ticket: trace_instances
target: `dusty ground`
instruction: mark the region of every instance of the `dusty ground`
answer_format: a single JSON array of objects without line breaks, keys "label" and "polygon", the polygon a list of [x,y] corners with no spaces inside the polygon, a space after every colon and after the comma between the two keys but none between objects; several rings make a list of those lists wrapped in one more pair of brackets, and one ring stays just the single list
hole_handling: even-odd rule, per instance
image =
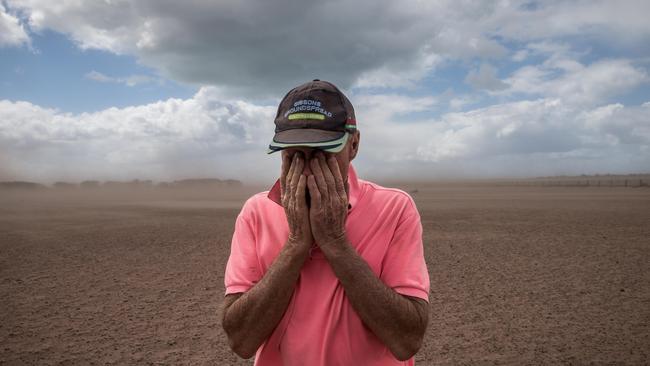
[{"label": "dusty ground", "polygon": [[[424,346],[416,357],[417,364],[649,364],[650,348],[650,188],[475,187],[405,185],[405,189],[418,189],[414,196],[422,215],[426,254],[432,281],[431,319]],[[213,195],[106,197],[66,195],[54,198],[41,194],[19,195],[0,191],[0,364],[14,365],[31,364],[184,364],[251,365],[229,351],[216,314],[223,294],[223,274],[235,217],[246,191]]]}]

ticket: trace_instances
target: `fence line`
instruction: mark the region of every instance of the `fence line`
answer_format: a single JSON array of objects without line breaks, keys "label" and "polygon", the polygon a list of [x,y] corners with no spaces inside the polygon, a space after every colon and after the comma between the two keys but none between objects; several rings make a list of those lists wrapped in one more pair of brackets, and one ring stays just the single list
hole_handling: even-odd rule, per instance
[{"label": "fence line", "polygon": [[650,187],[650,180],[644,179],[588,179],[570,180],[526,180],[518,181],[500,182],[496,184],[503,185],[526,186],[559,187],[627,187],[631,188],[646,187]]}]

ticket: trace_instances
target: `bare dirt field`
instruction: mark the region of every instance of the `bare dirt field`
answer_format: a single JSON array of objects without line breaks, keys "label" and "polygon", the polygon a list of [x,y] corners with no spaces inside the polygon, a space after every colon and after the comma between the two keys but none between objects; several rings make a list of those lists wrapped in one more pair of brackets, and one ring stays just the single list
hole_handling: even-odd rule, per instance
[{"label": "bare dirt field", "polygon": [[[512,364],[649,364],[650,352],[650,188],[459,186],[435,184],[406,184],[402,186],[412,192],[422,216],[426,256],[431,278],[431,318],[424,345],[416,357],[416,364]],[[184,364],[251,365],[252,360],[241,360],[229,350],[216,313],[223,296],[223,275],[235,218],[249,190],[243,189],[215,193],[106,195],[68,192],[64,194],[0,192],[0,365]]]}]

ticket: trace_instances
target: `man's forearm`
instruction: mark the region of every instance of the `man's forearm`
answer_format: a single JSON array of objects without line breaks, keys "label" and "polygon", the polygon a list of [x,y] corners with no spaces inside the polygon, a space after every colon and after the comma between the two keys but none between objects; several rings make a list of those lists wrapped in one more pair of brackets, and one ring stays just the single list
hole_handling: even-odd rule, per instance
[{"label": "man's forearm", "polygon": [[413,356],[420,347],[428,321],[428,307],[423,300],[412,300],[397,293],[388,287],[373,273],[371,269],[345,239],[321,248],[342,285],[351,304],[367,327],[385,344],[398,359],[404,360]]},{"label": "man's forearm", "polygon": [[231,347],[237,354],[244,358],[248,358],[254,355],[259,346],[268,338],[281,319],[287,307],[294,290],[297,279],[308,253],[302,246],[289,243],[288,241],[260,281],[248,291],[242,295],[229,306],[223,310],[223,327],[228,336]]}]

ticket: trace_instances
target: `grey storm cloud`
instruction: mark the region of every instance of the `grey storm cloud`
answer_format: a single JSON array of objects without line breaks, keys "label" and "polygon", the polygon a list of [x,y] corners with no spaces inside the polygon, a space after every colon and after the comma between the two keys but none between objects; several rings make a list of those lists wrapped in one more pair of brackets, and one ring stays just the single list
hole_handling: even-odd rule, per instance
[{"label": "grey storm cloud", "polygon": [[[343,88],[354,86],[395,86],[395,74],[408,79],[420,79],[442,59],[493,59],[506,57],[509,52],[502,42],[510,40],[529,41],[554,36],[596,33],[600,36],[604,33],[637,39],[649,39],[650,31],[640,9],[649,7],[647,2],[624,1],[613,3],[605,1],[580,2],[576,1],[533,3],[529,1],[495,2],[420,1],[416,0],[305,1],[270,0],[228,1],[200,1],[140,0],[55,2],[48,0],[8,0],[7,4],[13,13],[20,14],[33,31],[50,29],[67,34],[83,48],[92,48],[133,55],[141,62],[156,69],[169,79],[199,85],[213,85],[229,89],[233,94],[259,97],[276,96],[297,84],[316,77],[333,81]],[[489,69],[482,68],[469,80],[473,84],[499,89]],[[612,12],[620,15],[615,19],[607,17]]]},{"label": "grey storm cloud", "polygon": [[423,11],[417,2],[363,1],[348,3],[335,1],[323,2],[299,2],[282,0],[205,2],[199,1],[156,1],[79,2],[55,5],[44,1],[12,1],[11,5],[26,12],[30,26],[35,29],[53,29],[70,35],[81,47],[105,49],[118,53],[134,54],[144,63],[157,69],[172,79],[195,84],[211,84],[256,96],[276,95],[301,81],[316,77],[331,80],[345,89],[364,73],[388,64],[409,68],[422,60],[440,28],[428,12]]}]

